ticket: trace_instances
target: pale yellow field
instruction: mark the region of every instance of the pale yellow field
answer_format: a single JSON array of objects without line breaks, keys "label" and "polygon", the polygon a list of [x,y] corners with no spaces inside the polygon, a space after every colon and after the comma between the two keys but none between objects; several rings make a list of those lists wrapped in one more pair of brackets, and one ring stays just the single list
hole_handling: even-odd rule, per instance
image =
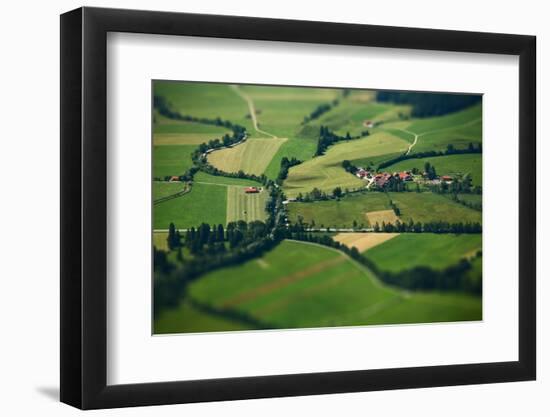
[{"label": "pale yellow field", "polygon": [[316,157],[301,164],[290,168],[288,177],[284,183],[283,188],[287,197],[294,197],[301,193],[310,192],[314,187],[330,193],[336,187],[354,189],[364,187],[366,183],[345,171],[340,164],[344,160],[353,160],[392,153],[403,152],[407,150],[410,144],[404,140],[385,132],[379,132],[365,138],[337,144],[329,148],[325,155]]},{"label": "pale yellow field", "polygon": [[357,248],[361,253],[369,249],[395,237],[399,235],[399,233],[340,233],[333,237],[334,240],[339,242],[349,247],[353,247]]},{"label": "pale yellow field", "polygon": [[168,233],[166,232],[159,232],[155,231],[154,233],[153,231],[153,246],[158,250],[162,250],[167,251],[168,249],[168,245],[167,241]]},{"label": "pale yellow field", "polygon": [[173,145],[198,145],[207,142],[212,139],[219,138],[223,135],[218,135],[211,133],[158,133],[153,135],[153,142],[154,146]]},{"label": "pale yellow field", "polygon": [[265,207],[266,205],[268,193],[264,190],[256,194],[245,194],[243,186],[227,186],[227,222],[242,220],[249,222],[257,220],[265,221],[266,217]]},{"label": "pale yellow field", "polygon": [[377,211],[366,212],[366,216],[371,226],[377,223],[382,226],[382,222],[387,224],[390,223],[394,224],[400,219],[393,210],[381,210]]},{"label": "pale yellow field", "polygon": [[241,170],[249,174],[262,175],[273,157],[279,148],[287,139],[285,138],[272,138],[258,139],[250,138],[243,143],[231,148],[226,148],[212,152],[208,156],[209,163],[215,167],[223,171],[232,173]]}]

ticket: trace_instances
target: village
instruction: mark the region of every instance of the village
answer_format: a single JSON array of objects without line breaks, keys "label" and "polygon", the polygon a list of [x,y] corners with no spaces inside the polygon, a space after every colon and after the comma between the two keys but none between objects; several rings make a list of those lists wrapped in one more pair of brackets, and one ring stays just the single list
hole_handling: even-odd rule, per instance
[{"label": "village", "polygon": [[383,188],[390,183],[394,178],[404,182],[418,182],[436,184],[444,183],[451,184],[453,180],[453,177],[446,175],[439,176],[428,173],[430,172],[406,171],[390,173],[386,172],[378,172],[370,171],[358,166],[355,176],[360,179],[365,180],[367,183],[366,188],[369,189],[373,187],[378,188]]}]

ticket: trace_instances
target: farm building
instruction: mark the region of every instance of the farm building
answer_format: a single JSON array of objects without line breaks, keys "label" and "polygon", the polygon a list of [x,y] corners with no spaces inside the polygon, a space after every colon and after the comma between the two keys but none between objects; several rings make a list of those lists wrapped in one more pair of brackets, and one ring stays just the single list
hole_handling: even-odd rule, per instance
[{"label": "farm building", "polygon": [[398,174],[400,179],[403,181],[411,181],[412,179],[412,177],[410,173],[406,171],[402,172],[401,172]]},{"label": "farm building", "polygon": [[450,182],[454,179],[452,177],[447,175],[444,175],[440,177],[441,180],[446,182]]},{"label": "farm building", "polygon": [[177,176],[174,176],[170,177],[169,183],[170,182],[179,182],[180,180],[181,179]]},{"label": "farm building", "polygon": [[245,189],[245,193],[249,194],[254,193],[259,193],[260,190],[256,187],[246,187]]},{"label": "farm building", "polygon": [[355,175],[359,178],[362,179],[366,178],[370,178],[371,177],[370,172],[362,168],[358,168]]}]

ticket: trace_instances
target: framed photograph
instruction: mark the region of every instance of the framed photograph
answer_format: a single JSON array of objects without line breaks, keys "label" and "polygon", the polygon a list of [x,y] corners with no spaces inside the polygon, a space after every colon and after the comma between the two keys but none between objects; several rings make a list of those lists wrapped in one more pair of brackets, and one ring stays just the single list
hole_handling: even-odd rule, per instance
[{"label": "framed photograph", "polygon": [[81,8],[61,15],[61,402],[86,409],[532,380],[536,377],[536,296],[535,37],[528,36],[227,16],[90,8]]}]

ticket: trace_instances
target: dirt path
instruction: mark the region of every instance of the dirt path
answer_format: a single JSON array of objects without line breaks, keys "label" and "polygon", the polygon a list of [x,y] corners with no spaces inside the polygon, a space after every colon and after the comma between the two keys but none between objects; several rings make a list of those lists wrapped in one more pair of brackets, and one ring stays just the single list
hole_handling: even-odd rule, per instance
[{"label": "dirt path", "polygon": [[414,135],[414,139],[413,143],[409,146],[407,152],[404,154],[407,155],[408,155],[414,146],[416,145],[419,135],[409,131],[405,130],[403,130],[404,132],[409,133],[413,135]]},{"label": "dirt path", "polygon": [[480,118],[473,120],[468,122],[461,125],[450,126],[445,128],[437,129],[430,131],[423,132],[418,134],[408,130],[395,128],[396,129],[412,135],[414,136],[414,142],[409,146],[407,151],[404,155],[408,155],[411,151],[413,147],[417,144],[418,138],[425,135],[447,130],[455,129],[468,126],[478,122],[482,119]]},{"label": "dirt path", "polygon": [[256,110],[252,98],[245,93],[240,89],[238,85],[231,85],[230,87],[244,100],[247,102],[254,128],[258,132],[264,134],[273,138],[277,138],[277,136],[260,129],[258,125],[256,114]]}]

